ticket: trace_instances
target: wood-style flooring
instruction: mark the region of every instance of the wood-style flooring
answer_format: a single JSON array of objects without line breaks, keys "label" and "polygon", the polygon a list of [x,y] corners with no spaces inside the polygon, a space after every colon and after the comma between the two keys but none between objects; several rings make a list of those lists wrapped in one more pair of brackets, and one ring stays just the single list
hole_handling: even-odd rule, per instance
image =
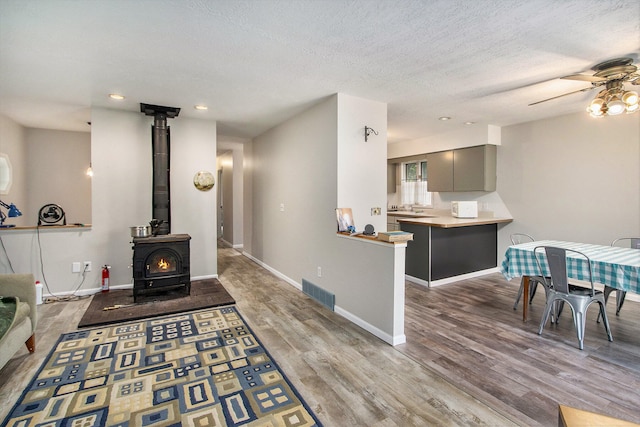
[{"label": "wood-style flooring", "polygon": [[[236,301],[241,314],[325,426],[458,426],[557,425],[557,405],[561,403],[640,423],[640,303],[627,300],[620,316],[616,318],[612,303],[608,310],[615,342],[608,343],[602,325],[595,322],[596,308],[590,310],[583,352],[578,349],[569,309],[565,309],[559,325],[547,325],[541,337],[536,334],[543,303],[543,292],[536,296],[531,309],[529,322],[523,324],[520,310],[511,309],[519,285],[514,281],[509,283],[497,274],[430,289],[407,283],[405,331],[408,343],[392,347],[322,306],[231,248],[218,248],[219,279]],[[36,354],[30,355],[23,349],[0,371],[0,421],[7,414],[61,333],[74,330],[90,300],[40,305]]]}]

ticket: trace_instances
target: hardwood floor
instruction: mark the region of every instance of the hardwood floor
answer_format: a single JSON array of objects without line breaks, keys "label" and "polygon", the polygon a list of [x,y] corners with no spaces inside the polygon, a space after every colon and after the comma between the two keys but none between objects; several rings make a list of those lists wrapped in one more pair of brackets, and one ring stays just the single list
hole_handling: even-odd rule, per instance
[{"label": "hardwood floor", "polygon": [[525,425],[557,425],[558,403],[640,423],[640,304],[627,300],[620,316],[615,316],[615,299],[609,300],[608,313],[614,341],[609,343],[603,324],[595,323],[598,311],[594,303],[588,311],[584,350],[579,349],[570,309],[566,306],[558,325],[547,324],[541,336],[537,334],[544,305],[544,291],[537,292],[527,322],[522,322],[522,304],[516,312],[512,308],[518,287],[516,280],[509,284],[499,273],[430,289],[411,283],[407,283],[405,325],[407,343],[396,348],[493,408]]},{"label": "hardwood floor", "polygon": [[[508,283],[498,274],[430,289],[407,283],[406,322],[407,344],[392,347],[315,302],[232,249],[219,248],[219,279],[236,301],[241,314],[325,426],[385,426],[477,425],[498,426],[521,425],[557,425],[557,404],[562,403],[640,423],[640,304],[627,300],[620,317],[616,317],[611,305],[609,310],[614,342],[608,343],[603,326],[595,323],[595,308],[589,314],[584,351],[578,350],[569,310],[565,311],[558,326],[547,326],[541,337],[536,334],[543,303],[542,293],[535,298],[527,324],[521,321],[521,312],[511,309],[518,287],[516,283]],[[39,306],[40,319],[36,354],[30,355],[23,349],[0,372],[0,420],[4,418],[32,377],[60,334],[74,330],[90,300],[83,300]]]}]

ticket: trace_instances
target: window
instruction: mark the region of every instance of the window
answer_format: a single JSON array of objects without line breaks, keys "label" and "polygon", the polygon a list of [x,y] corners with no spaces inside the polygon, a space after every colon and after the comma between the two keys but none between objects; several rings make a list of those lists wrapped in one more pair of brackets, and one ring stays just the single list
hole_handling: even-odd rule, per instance
[{"label": "window", "polygon": [[432,202],[431,197],[431,193],[427,191],[427,161],[416,161],[402,164],[401,199],[402,205],[411,205],[430,206]]}]

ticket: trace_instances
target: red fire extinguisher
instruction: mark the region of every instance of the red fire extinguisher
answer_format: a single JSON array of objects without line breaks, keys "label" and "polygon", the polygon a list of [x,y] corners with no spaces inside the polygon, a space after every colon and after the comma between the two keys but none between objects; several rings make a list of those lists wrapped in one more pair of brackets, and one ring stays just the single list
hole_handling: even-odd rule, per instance
[{"label": "red fire extinguisher", "polygon": [[104,265],[102,269],[102,273],[101,288],[102,293],[105,293],[109,291],[109,272],[110,266],[108,265]]}]

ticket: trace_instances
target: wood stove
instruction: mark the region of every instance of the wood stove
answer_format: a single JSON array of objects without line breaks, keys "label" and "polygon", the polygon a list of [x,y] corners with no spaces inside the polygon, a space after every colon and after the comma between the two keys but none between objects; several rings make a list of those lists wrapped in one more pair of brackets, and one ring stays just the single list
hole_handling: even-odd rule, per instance
[{"label": "wood stove", "polygon": [[183,286],[186,295],[190,295],[190,241],[191,237],[187,234],[174,234],[158,236],[133,238],[133,272],[134,286],[133,291],[134,303],[140,294],[154,293],[158,290],[166,290]]},{"label": "wood stove", "polygon": [[149,293],[170,288],[183,287],[186,294],[190,295],[190,251],[189,246],[191,237],[187,234],[171,234],[170,183],[170,130],[166,119],[177,117],[181,108],[154,105],[140,103],[140,109],[145,115],[154,117],[154,123],[152,128],[153,183],[152,202],[152,212],[153,218],[150,223],[153,230],[153,236],[145,237],[133,237],[133,280],[134,284],[133,295],[135,303],[140,294]]}]

